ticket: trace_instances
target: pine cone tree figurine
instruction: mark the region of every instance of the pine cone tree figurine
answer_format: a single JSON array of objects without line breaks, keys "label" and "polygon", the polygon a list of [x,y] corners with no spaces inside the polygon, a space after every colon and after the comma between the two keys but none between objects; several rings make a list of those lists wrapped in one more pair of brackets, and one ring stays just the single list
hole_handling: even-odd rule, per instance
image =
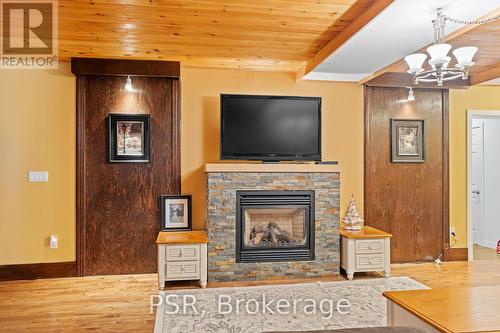
[{"label": "pine cone tree figurine", "polygon": [[346,213],[342,220],[343,222],[343,228],[347,230],[354,230],[352,231],[360,230],[362,227],[362,222],[365,222],[364,221],[359,215],[353,195],[351,195],[351,199],[348,206]]}]

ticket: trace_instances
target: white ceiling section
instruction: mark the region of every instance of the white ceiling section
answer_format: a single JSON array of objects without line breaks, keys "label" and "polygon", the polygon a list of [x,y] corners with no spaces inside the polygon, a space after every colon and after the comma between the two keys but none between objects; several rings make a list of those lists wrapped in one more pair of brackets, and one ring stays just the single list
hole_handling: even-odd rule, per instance
[{"label": "white ceiling section", "polygon": [[481,83],[481,85],[500,85],[500,78],[499,78],[492,80]]},{"label": "white ceiling section", "polygon": [[[317,67],[303,78],[308,80],[349,81],[358,81],[394,62],[433,42],[434,36],[432,22],[436,15],[436,9],[440,7],[444,9],[444,14],[451,17],[466,20],[476,19],[492,11],[500,6],[500,0],[396,0],[373,20],[327,58]],[[463,25],[446,21],[446,35],[462,27]]]}]

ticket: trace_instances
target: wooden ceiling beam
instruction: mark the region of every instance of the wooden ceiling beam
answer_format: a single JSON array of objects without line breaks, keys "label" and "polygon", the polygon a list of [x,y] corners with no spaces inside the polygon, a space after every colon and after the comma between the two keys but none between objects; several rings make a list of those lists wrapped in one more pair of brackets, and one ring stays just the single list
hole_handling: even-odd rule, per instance
[{"label": "wooden ceiling beam", "polygon": [[489,81],[500,77],[500,61],[493,65],[494,66],[489,66],[483,70],[479,72],[475,73],[470,77],[471,83],[473,85],[474,85]]},{"label": "wooden ceiling beam", "polygon": [[[385,67],[378,70],[372,74],[357,82],[360,84],[364,84],[385,73],[390,72],[400,72],[400,69],[404,63],[404,58],[401,58],[396,61]],[[451,42],[455,39],[481,27],[481,25],[464,25],[464,26],[445,36],[445,42]],[[500,15],[500,8],[496,8],[496,9],[479,18],[479,19],[483,19]],[[425,53],[426,48],[433,44],[429,44],[424,47],[414,51],[413,53]],[[473,81],[470,82],[474,85]]]},{"label": "wooden ceiling beam", "polygon": [[370,22],[395,0],[376,0],[364,11],[338,34],[332,39],[302,66],[296,74],[296,79],[299,80],[313,70],[335,51],[339,48],[353,36]]}]

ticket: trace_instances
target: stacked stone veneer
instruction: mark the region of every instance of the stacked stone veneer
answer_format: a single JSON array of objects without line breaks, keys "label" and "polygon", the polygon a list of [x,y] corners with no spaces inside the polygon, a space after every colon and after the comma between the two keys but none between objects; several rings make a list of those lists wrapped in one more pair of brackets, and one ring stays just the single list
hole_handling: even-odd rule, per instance
[{"label": "stacked stone veneer", "polygon": [[[339,173],[271,173],[209,172],[207,176],[207,215],[206,226],[209,240],[208,247],[208,281],[228,281],[286,279],[333,276],[339,273],[339,204],[340,192]],[[236,263],[236,248],[235,244],[236,234],[236,190],[315,190],[315,261],[300,261],[253,263]]]}]

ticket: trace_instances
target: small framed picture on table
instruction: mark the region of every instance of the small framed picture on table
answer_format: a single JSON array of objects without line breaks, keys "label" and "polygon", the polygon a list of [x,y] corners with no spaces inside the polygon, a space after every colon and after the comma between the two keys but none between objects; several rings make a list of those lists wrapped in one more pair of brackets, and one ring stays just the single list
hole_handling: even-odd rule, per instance
[{"label": "small framed picture on table", "polygon": [[160,197],[161,203],[160,202],[161,212],[161,231],[189,231],[192,229],[191,208],[191,195],[163,195]]}]

